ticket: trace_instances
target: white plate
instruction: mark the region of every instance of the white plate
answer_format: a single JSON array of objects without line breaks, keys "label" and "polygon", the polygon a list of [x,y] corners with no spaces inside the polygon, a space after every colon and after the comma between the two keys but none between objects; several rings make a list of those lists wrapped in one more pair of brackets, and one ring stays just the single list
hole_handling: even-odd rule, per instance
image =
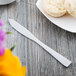
[{"label": "white plate", "polygon": [[67,15],[66,15],[62,17],[58,18],[54,18],[50,16],[45,12],[44,11],[42,7],[43,3],[42,5],[42,0],[38,0],[36,4],[38,8],[46,17],[47,18],[52,22],[61,28],[70,32],[75,33],[76,33],[76,18],[71,17],[73,16]]}]

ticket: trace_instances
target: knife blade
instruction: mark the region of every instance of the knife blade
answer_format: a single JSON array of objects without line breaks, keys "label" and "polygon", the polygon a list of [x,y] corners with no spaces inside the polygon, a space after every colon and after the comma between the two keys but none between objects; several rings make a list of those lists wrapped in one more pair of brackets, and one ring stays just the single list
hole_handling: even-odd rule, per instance
[{"label": "knife blade", "polygon": [[17,31],[26,37],[30,39],[38,44],[50,54],[56,59],[63,65],[66,67],[68,67],[72,62],[63,56],[52,49],[43,43],[39,40],[28,30],[17,22],[13,19],[8,19],[9,22],[12,27]]}]

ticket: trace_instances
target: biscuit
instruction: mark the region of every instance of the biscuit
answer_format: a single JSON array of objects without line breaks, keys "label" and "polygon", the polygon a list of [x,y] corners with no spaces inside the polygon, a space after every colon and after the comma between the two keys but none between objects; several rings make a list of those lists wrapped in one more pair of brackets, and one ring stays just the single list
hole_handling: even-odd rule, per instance
[{"label": "biscuit", "polygon": [[56,17],[60,17],[64,15],[65,13],[66,15],[66,10],[64,4],[65,4],[65,0],[43,0],[43,8],[45,12],[51,16]]},{"label": "biscuit", "polygon": [[68,12],[71,16],[76,17],[76,0],[65,0],[65,7]]}]

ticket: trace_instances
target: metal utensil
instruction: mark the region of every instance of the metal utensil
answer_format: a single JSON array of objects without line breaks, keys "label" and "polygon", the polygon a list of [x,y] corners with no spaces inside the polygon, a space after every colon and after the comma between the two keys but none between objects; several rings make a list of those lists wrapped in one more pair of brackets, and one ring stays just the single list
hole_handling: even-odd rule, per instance
[{"label": "metal utensil", "polygon": [[0,5],[5,5],[13,2],[17,0],[0,0]]},{"label": "metal utensil", "polygon": [[20,33],[28,38],[32,40],[38,44],[43,48],[55,58],[62,64],[66,67],[68,67],[72,62],[58,53],[43,43],[34,36],[31,32],[21,25],[14,20],[13,19],[9,19],[9,21],[10,25]]}]

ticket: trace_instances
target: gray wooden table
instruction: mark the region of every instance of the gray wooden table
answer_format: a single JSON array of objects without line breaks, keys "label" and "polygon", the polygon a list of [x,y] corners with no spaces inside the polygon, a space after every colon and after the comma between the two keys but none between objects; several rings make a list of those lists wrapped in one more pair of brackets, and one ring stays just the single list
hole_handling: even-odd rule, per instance
[{"label": "gray wooden table", "polygon": [[[19,56],[21,61],[23,65],[26,65],[28,70],[27,72],[27,76],[76,76],[76,34],[73,34],[62,29],[54,25],[54,24],[44,17],[44,16],[37,8],[35,4],[37,0],[22,0],[19,2],[15,3],[15,2],[11,4],[4,6],[0,6],[0,18],[4,20],[5,24],[5,26],[3,27],[6,31],[10,31],[14,33],[12,35],[8,35],[6,43],[6,46],[9,48],[15,44],[17,44],[16,48],[15,49],[16,54]],[[8,18],[12,18],[19,22],[21,24],[29,30],[39,39],[44,43],[56,51],[69,59],[73,62],[72,65],[71,65],[67,68],[66,68],[63,66],[49,54],[43,49],[38,45],[32,41],[24,37],[12,28],[8,23]]]}]

